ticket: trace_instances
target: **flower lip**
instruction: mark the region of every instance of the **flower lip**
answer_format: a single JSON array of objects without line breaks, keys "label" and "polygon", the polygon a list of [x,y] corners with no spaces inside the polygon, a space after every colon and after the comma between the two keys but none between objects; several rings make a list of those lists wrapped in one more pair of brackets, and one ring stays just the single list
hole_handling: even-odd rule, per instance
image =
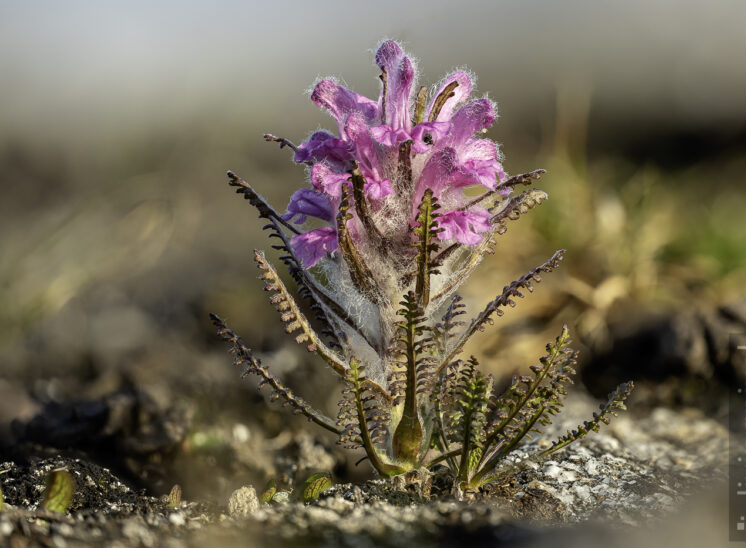
[{"label": "flower lip", "polygon": [[294,157],[295,163],[303,163],[324,162],[341,171],[345,171],[350,169],[353,159],[354,148],[351,143],[335,137],[331,134],[325,131],[316,131],[305,141],[299,145]]},{"label": "flower lip", "polygon": [[490,215],[488,211],[482,208],[474,208],[470,211],[452,211],[442,214],[437,220],[437,225],[441,230],[438,234],[438,238],[445,241],[455,238],[460,243],[473,246],[479,244],[483,238],[480,234],[487,232],[490,228]]},{"label": "flower lip", "polygon": [[301,188],[294,193],[289,203],[287,213],[282,216],[284,220],[293,222],[297,224],[302,224],[306,221],[308,216],[319,218],[328,222],[332,220],[334,214],[329,199],[321,193],[315,190],[307,188]]},{"label": "flower lip", "polygon": [[342,86],[336,82],[329,80],[321,80],[316,85],[311,95],[312,101],[318,106],[327,109],[337,121],[341,132],[346,118],[353,113],[361,113],[367,121],[372,121],[378,117],[379,113],[379,109],[377,103]]},{"label": "flower lip", "polygon": [[331,253],[339,248],[336,230],[332,227],[323,227],[293,237],[290,242],[294,253],[301,261],[304,268],[310,268],[316,265],[320,259]]}]

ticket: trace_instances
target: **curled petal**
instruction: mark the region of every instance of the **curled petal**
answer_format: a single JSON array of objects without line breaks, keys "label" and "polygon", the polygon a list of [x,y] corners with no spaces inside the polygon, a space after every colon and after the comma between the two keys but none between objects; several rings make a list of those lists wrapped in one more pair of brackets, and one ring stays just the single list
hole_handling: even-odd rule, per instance
[{"label": "curled petal", "polygon": [[411,137],[407,131],[403,129],[393,130],[388,124],[370,128],[372,137],[378,142],[389,147],[396,147],[403,142],[410,140]]},{"label": "curled petal", "polygon": [[452,128],[448,138],[449,144],[452,146],[458,147],[464,144],[476,133],[491,126],[495,118],[495,111],[492,102],[486,99],[479,99],[470,102],[460,108],[452,117]]},{"label": "curled petal", "polygon": [[340,173],[336,172],[327,164],[320,162],[313,165],[311,172],[311,181],[314,187],[318,190],[333,198],[340,198],[342,191],[342,185],[350,179],[349,173]]},{"label": "curled petal", "polygon": [[447,147],[433,152],[428,159],[419,178],[413,203],[419,204],[426,189],[431,189],[438,198],[447,190],[449,182],[458,171],[459,167],[458,162],[458,157],[455,149]]},{"label": "curled petal", "polygon": [[489,230],[490,226],[489,220],[490,216],[487,210],[480,208],[475,208],[471,211],[450,211],[442,214],[437,220],[438,227],[442,229],[438,234],[438,239],[446,241],[454,238],[460,243],[473,246],[479,244],[482,240],[481,234]]},{"label": "curled petal", "polygon": [[416,125],[411,132],[411,137],[414,142],[412,148],[412,150],[419,154],[423,154],[431,150],[434,145],[438,144],[443,137],[446,136],[451,126],[450,122],[425,122]]},{"label": "curled petal", "polygon": [[306,233],[297,235],[292,238],[290,243],[294,253],[301,261],[304,268],[310,268],[316,265],[319,260],[339,248],[336,230],[331,227],[323,227]]},{"label": "curled petal", "polygon": [[369,182],[377,181],[383,183],[384,179],[378,151],[370,130],[367,124],[360,114],[351,114],[348,118],[344,129],[346,136],[355,144],[355,158],[362,173]]},{"label": "curled petal", "polygon": [[376,63],[386,74],[386,95],[382,99],[385,116],[383,123],[396,130],[403,129],[409,131],[411,127],[411,121],[409,113],[409,101],[416,71],[411,61],[396,42],[389,40],[382,43],[376,54]]},{"label": "curled petal", "polygon": [[309,139],[299,145],[298,150],[294,156],[295,163],[314,162],[325,162],[339,171],[345,171],[351,168],[353,157],[353,148],[350,143],[335,137],[331,134],[325,131],[317,131],[312,134]]},{"label": "curled petal", "polygon": [[460,162],[460,169],[454,180],[454,186],[466,186],[476,184],[480,184],[490,190],[495,190],[500,175],[505,176],[501,165],[497,159],[497,147],[494,142],[487,139],[470,139],[459,152]]},{"label": "curled petal", "polygon": [[287,221],[292,221],[297,224],[301,224],[305,222],[308,216],[316,217],[327,221],[331,221],[333,214],[332,206],[328,198],[319,192],[315,190],[307,188],[301,188],[292,195],[286,213],[281,217]]},{"label": "curled petal", "polygon": [[322,80],[317,83],[312,93],[311,98],[314,103],[319,106],[328,110],[337,121],[341,132],[345,119],[352,113],[360,113],[368,122],[372,121],[378,116],[379,112],[377,103],[346,88],[331,80]]},{"label": "curled petal", "polygon": [[452,90],[453,96],[447,99],[443,103],[437,116],[434,121],[446,121],[450,120],[456,107],[467,99],[471,93],[472,89],[472,81],[468,74],[462,71],[460,71],[446,77],[441,86],[434,96],[432,101],[428,108],[425,119],[429,121],[437,99],[444,91],[444,90],[455,81],[458,85]]}]

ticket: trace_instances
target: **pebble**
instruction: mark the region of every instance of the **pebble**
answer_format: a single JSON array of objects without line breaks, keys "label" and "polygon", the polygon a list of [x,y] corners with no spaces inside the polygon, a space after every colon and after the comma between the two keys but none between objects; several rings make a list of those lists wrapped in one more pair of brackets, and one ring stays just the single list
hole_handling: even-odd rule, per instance
[{"label": "pebble", "polygon": [[181,512],[174,512],[169,515],[169,522],[176,526],[183,526],[186,522],[185,515]]},{"label": "pebble", "polygon": [[14,528],[13,524],[7,521],[2,521],[4,522],[0,522],[0,536],[8,537],[14,530]]},{"label": "pebble", "polygon": [[259,507],[259,501],[255,489],[251,486],[245,486],[233,492],[229,499],[228,506],[229,512],[232,517],[247,517],[256,511]]}]

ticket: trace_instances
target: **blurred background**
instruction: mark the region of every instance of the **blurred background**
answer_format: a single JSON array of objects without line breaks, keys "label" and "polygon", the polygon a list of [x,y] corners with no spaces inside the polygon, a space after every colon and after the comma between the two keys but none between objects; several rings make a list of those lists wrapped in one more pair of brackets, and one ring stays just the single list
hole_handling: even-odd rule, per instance
[{"label": "blurred background", "polygon": [[[261,289],[250,253],[254,247],[269,248],[253,210],[226,187],[225,169],[235,170],[281,210],[305,176],[286,151],[261,139],[266,131],[299,142],[316,128],[334,128],[332,120],[311,103],[306,92],[318,76],[338,76],[359,93],[376,98],[379,78],[371,54],[384,36],[400,40],[419,60],[420,82],[430,85],[455,68],[466,66],[478,76],[477,92],[498,102],[499,120],[487,135],[501,144],[509,174],[547,168],[539,185],[551,199],[511,226],[462,293],[474,312],[509,282],[562,247],[569,250],[562,268],[469,347],[494,374],[508,375],[537,359],[563,322],[570,324],[583,357],[579,386],[600,397],[624,379],[638,380],[637,405],[696,405],[711,416],[724,417],[724,388],[737,377],[728,336],[746,331],[746,191],[746,72],[744,68],[746,4],[736,1],[583,2],[571,1],[398,2],[170,2],[0,2],[0,433],[6,456],[31,446],[93,452],[159,495],[179,480],[188,496],[222,496],[247,478],[258,482],[277,471],[269,453],[293,445],[295,468],[321,444],[338,474],[355,476],[330,437],[283,437],[283,427],[304,433],[305,421],[265,407],[251,380],[241,382],[209,322],[207,312],[218,312],[301,395],[333,414],[338,393],[329,389],[332,374],[288,339]],[[203,477],[217,465],[224,472]]]}]

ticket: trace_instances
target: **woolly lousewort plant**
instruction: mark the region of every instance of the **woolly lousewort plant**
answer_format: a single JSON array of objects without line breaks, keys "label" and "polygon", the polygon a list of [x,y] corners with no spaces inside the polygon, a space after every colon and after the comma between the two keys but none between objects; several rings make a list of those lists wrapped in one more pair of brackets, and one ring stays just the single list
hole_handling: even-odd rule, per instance
[{"label": "woolly lousewort plant", "polygon": [[[381,82],[379,98],[375,101],[352,92],[333,80],[319,80],[310,96],[313,102],[329,112],[337,123],[336,132],[316,131],[300,145],[268,134],[264,138],[294,150],[293,161],[306,166],[310,184],[294,192],[284,215],[272,207],[244,180],[228,171],[229,183],[257,209],[306,305],[316,316],[315,328],[262,250],[254,252],[254,258],[288,333],[296,333],[296,340],[320,356],[344,384],[336,420],[323,414],[285,386],[217,316],[212,316],[221,337],[231,344],[235,362],[273,388],[272,396],[327,430],[333,431],[347,448],[363,448],[371,465],[382,477],[443,463],[451,469],[461,488],[474,488],[496,479],[500,461],[559,411],[576,360],[566,327],[547,347],[547,354],[530,368],[531,375],[517,376],[502,394],[495,393],[493,379],[480,372],[476,358],[458,358],[468,339],[491,322],[563,260],[563,250],[507,286],[471,322],[464,322],[465,306],[456,292],[512,222],[548,197],[543,191],[531,187],[544,170],[508,177],[502,167],[496,143],[480,136],[495,120],[495,106],[488,98],[471,98],[473,81],[465,71],[454,72],[433,88],[416,87],[416,66],[395,41],[384,41],[374,55]],[[623,407],[633,384],[621,384],[592,418],[536,455],[541,458],[596,429]]]}]

